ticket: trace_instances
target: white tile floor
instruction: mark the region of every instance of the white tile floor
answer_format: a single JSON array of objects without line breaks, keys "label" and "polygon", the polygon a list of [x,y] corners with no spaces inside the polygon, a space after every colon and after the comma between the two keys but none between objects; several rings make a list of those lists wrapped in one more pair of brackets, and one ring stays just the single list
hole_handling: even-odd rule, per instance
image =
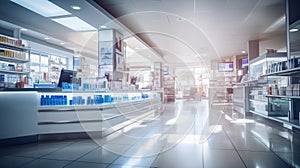
[{"label": "white tile floor", "polygon": [[245,167],[252,168],[269,168],[300,167],[300,135],[291,132],[281,127],[276,126],[262,120],[253,120],[250,116],[249,120],[231,120],[232,112],[230,106],[216,106],[209,110],[206,100],[198,101],[187,101],[181,100],[174,103],[167,104],[165,112],[160,116],[152,116],[142,121],[133,127],[125,129],[121,132],[109,136],[103,139],[91,140],[87,139],[62,141],[58,142],[45,142],[1,148],[0,155],[0,167],[24,167],[28,168],[41,167],[45,168],[49,167],[53,168],[60,167],[73,168],[92,167],[102,168],[106,167],[111,168],[129,168],[133,167],[138,168],[154,167],[171,168],[233,168]]}]

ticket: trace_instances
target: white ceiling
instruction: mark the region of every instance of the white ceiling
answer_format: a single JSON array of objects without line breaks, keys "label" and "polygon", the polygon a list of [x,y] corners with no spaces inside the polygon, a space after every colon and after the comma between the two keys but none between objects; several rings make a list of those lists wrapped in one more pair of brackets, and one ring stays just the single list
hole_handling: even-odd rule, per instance
[{"label": "white ceiling", "polygon": [[[116,28],[124,34],[128,44],[134,51],[129,60],[133,63],[138,64],[148,64],[152,61],[161,61],[157,53],[159,53],[169,64],[194,64],[208,62],[209,60],[236,55],[240,55],[242,50],[247,50],[247,42],[250,40],[260,40],[260,51],[264,53],[266,48],[273,48],[278,50],[284,48],[286,43],[284,26],[285,0],[148,0],[146,1],[136,0],[49,0],[97,28],[104,24],[110,28]],[[42,40],[46,35],[53,38],[46,43],[54,43],[65,42],[64,47],[68,48],[87,56],[96,58],[97,54],[97,32],[76,32],[20,6],[7,0],[1,0],[0,11],[0,27],[8,28],[3,22],[10,22],[18,28],[24,27],[32,31],[23,32],[26,34]],[[79,11],[75,11],[70,8],[71,5],[77,5],[83,8]],[[119,26],[119,21],[127,27]],[[136,40],[136,36],[144,41]],[[111,15],[117,18],[112,20]],[[146,49],[145,44],[151,47]]]},{"label": "white ceiling", "polygon": [[[136,0],[94,0],[100,5],[135,33],[142,39],[164,56],[167,61],[171,63],[175,63],[182,62],[189,63],[197,61],[206,60],[236,55],[240,55],[242,50],[247,50],[247,42],[250,40],[260,40],[260,52],[264,52],[268,48],[273,48],[279,50],[285,47],[286,43],[285,28],[285,0],[150,0],[146,1]],[[195,55],[199,57],[195,59]]]},{"label": "white ceiling", "polygon": [[[22,31],[22,36],[29,36],[40,40],[41,43],[46,44],[52,44],[72,50],[77,54],[80,55],[92,58],[97,59],[98,41],[98,32],[96,31],[76,32],[51,20],[51,18],[44,17],[27,9],[8,0],[0,0],[0,28],[8,29],[10,30],[24,28],[28,29],[28,31]],[[53,3],[85,21],[94,27],[99,28],[103,25],[107,26],[107,28],[113,28],[118,30],[125,36],[128,47],[133,49],[137,47],[144,50],[148,47],[144,43],[139,41],[127,28],[120,24],[110,16],[101,11],[86,1],[82,0],[49,0]],[[148,49],[143,55],[139,55],[138,52],[134,52],[130,55],[131,59],[130,64],[135,64],[137,61],[150,62],[150,60],[161,61],[161,57],[156,53]],[[77,11],[71,8],[72,5],[77,5],[81,7],[81,10]],[[51,40],[45,40],[44,37],[51,37]],[[65,45],[61,45],[62,41]],[[147,57],[151,55],[151,58]]]}]

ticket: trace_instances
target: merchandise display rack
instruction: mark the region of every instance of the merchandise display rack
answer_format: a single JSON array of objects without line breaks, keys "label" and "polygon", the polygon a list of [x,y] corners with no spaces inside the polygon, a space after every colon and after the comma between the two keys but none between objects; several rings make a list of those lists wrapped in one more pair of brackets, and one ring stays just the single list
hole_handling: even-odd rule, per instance
[{"label": "merchandise display rack", "polygon": [[0,87],[4,88],[8,88],[23,87],[24,79],[23,80],[24,75],[29,76],[30,72],[29,70],[30,68],[29,61],[30,63],[30,48],[26,47],[23,46],[23,41],[19,39],[17,39],[2,35],[0,35],[0,76]]},{"label": "merchandise display rack", "polygon": [[[298,110],[296,104],[299,104],[300,96],[300,95],[295,94],[293,90],[288,90],[291,92],[287,95],[288,89],[284,90],[282,89],[278,86],[279,94],[277,93],[270,94],[270,88],[273,89],[275,88],[271,86],[268,86],[269,82],[268,82],[263,85],[267,87],[268,93],[262,95],[266,98],[267,102],[266,106],[267,108],[268,113],[264,114],[260,113],[256,110],[251,110],[249,111],[253,113],[261,116],[278,122],[288,126],[292,129],[294,127],[299,129],[300,127]],[[270,67],[272,67],[272,65],[281,64],[276,62],[271,63],[266,71],[268,72],[259,76],[258,77],[257,81],[255,82],[250,82],[247,84],[251,85],[252,83],[257,84],[256,82],[259,81],[261,79],[269,78],[276,79],[283,78],[291,80],[292,77],[299,77],[300,73],[300,67],[292,66],[288,64],[289,60],[286,61],[287,66],[286,69],[282,70],[276,70],[272,72],[269,72],[270,71]],[[272,113],[270,113],[271,109],[276,112],[277,111],[284,111],[286,115],[282,116],[272,115]],[[288,82],[286,82],[286,83],[282,88],[286,88],[288,86]],[[276,104],[281,106],[276,107],[271,104],[272,102]]]}]

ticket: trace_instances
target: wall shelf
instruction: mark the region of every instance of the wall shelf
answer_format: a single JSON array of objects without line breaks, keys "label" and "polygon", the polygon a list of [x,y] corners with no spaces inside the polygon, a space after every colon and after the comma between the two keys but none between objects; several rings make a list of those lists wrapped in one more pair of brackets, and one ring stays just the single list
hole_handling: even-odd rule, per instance
[{"label": "wall shelf", "polygon": [[29,60],[23,59],[14,58],[3,56],[0,55],[0,61],[12,62],[17,63],[25,63],[29,62]]},{"label": "wall shelf", "polygon": [[26,75],[30,73],[28,72],[24,72],[14,71],[0,70],[0,73],[13,74],[22,75]]},{"label": "wall shelf", "polygon": [[295,99],[300,99],[300,96],[289,96],[275,95],[266,95],[266,97],[271,98],[282,98]]},{"label": "wall shelf", "polygon": [[0,46],[1,48],[5,48],[13,50],[22,51],[28,51],[31,49],[26,47],[20,46],[15,45],[2,42],[0,42]]},{"label": "wall shelf", "polygon": [[270,76],[289,76],[300,75],[300,67],[295,68],[291,69],[290,69],[277,72],[269,73],[261,76],[261,77]]}]

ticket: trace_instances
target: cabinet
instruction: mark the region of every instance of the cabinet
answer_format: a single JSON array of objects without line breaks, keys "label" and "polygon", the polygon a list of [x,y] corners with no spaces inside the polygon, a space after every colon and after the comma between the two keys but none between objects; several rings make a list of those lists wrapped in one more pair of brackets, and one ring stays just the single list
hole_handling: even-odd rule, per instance
[{"label": "cabinet", "polygon": [[265,77],[249,84],[250,88],[249,99],[250,112],[267,116],[276,117],[286,117],[288,116],[289,106],[288,101],[279,99],[275,99],[271,97],[268,96],[270,91],[270,87],[274,88],[271,83],[275,80],[278,81],[282,80],[281,81],[282,84],[277,87],[281,87],[287,84],[287,80],[283,78],[277,78]]},{"label": "cabinet", "polygon": [[286,68],[285,66],[281,66],[282,62],[286,62],[287,58],[286,53],[267,53],[251,61],[250,62],[250,69],[249,67],[250,72],[249,76],[250,80],[249,84],[250,90],[249,98],[250,112],[267,117],[273,119],[278,119],[287,118],[289,114],[290,109],[289,108],[289,99],[282,99],[278,98],[282,94],[286,95],[288,82],[289,81],[288,77],[277,75],[280,68],[282,73],[286,72],[286,70],[281,70]]},{"label": "cabinet", "polygon": [[[294,61],[298,58],[292,58],[287,61],[288,62],[294,62],[294,66],[288,66],[291,67],[284,70],[268,73],[264,76],[271,77],[280,77],[284,76],[289,78],[289,84],[284,87],[279,88],[279,94],[268,94],[267,97],[275,102],[281,101],[288,102],[290,106],[288,110],[289,114],[284,117],[277,118],[282,121],[286,121],[290,124],[296,127],[300,128],[299,123],[299,117],[300,105],[299,107],[300,99],[300,82],[299,78],[300,74],[300,62],[298,61]],[[290,60],[295,60],[293,61]]]},{"label": "cabinet", "polygon": [[234,86],[233,89],[233,101],[232,99],[233,105],[233,110],[242,114],[245,116],[246,116],[249,111],[249,107],[248,102],[249,102],[248,98],[249,92],[249,87],[245,86]]},{"label": "cabinet", "polygon": [[168,75],[165,75],[164,78],[164,90],[165,96],[166,96],[168,101],[174,101],[175,99],[175,80],[172,76]]},{"label": "cabinet", "polygon": [[12,38],[6,36],[0,35],[0,87],[4,88],[8,88],[23,87],[25,76],[28,76],[30,72],[29,69],[29,59],[30,49],[23,46],[22,45],[22,40],[19,40]]}]

